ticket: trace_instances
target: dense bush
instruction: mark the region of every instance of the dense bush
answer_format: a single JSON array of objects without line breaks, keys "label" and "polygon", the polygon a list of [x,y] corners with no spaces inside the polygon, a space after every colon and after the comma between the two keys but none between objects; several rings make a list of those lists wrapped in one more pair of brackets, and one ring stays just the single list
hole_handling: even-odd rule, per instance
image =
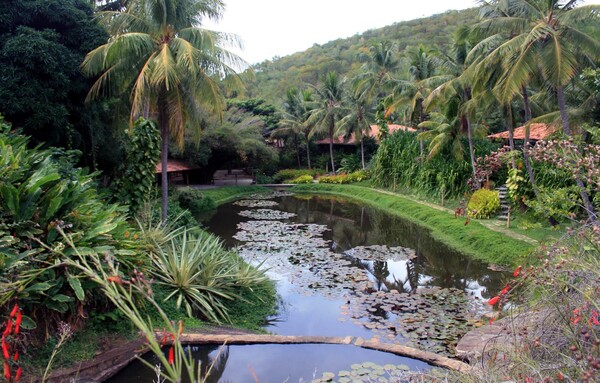
[{"label": "dense bush", "polygon": [[359,170],[348,174],[342,174],[330,176],[323,176],[318,178],[318,182],[321,183],[348,184],[349,183],[359,182],[371,178],[368,172],[363,170]]},{"label": "dense bush", "polygon": [[190,211],[194,215],[204,211],[209,210],[216,208],[216,204],[211,198],[207,196],[200,190],[188,187],[183,188],[179,188],[175,190],[174,194],[181,207]]},{"label": "dense bush", "polygon": [[285,180],[289,180],[297,178],[304,175],[308,175],[314,178],[318,174],[326,173],[325,171],[320,169],[281,169],[273,176],[273,180],[278,183],[279,183]]},{"label": "dense bush", "polygon": [[468,215],[471,217],[480,219],[485,218],[485,219],[490,218],[493,214],[497,213],[500,208],[500,204],[499,193],[496,191],[485,189],[479,189],[473,193],[468,203],[467,208]]},{"label": "dense bush", "polygon": [[236,254],[225,249],[219,238],[200,230],[184,230],[172,237],[169,243],[159,248],[152,258],[154,267],[152,272],[158,283],[163,286],[169,293],[165,300],[174,299],[178,307],[184,306],[188,316],[193,317],[198,314],[210,320],[217,322],[225,321],[230,323],[226,302],[241,298],[240,294],[245,290],[251,291],[271,283],[263,272],[248,264]]},{"label": "dense bush", "polygon": [[298,177],[293,179],[284,181],[284,183],[297,184],[305,184],[312,183],[313,181],[313,177],[310,175],[302,175]]},{"label": "dense bush", "polygon": [[64,161],[55,161],[52,150],[31,149],[27,148],[28,138],[10,131],[10,127],[0,121],[0,285],[0,307],[8,307],[9,302],[18,300],[26,315],[31,318],[26,321],[30,327],[37,323],[42,337],[65,317],[75,319],[98,306],[101,295],[95,292],[97,286],[89,281],[76,270],[63,265],[63,256],[73,256],[76,247],[81,254],[93,251],[113,256],[120,262],[122,271],[126,271],[131,267],[142,267],[145,258],[139,256],[137,236],[125,220],[126,208],[103,201],[96,190],[93,176],[81,169],[69,168]]},{"label": "dense bush", "polygon": [[[419,143],[414,133],[400,131],[391,135],[382,142],[375,158],[372,178],[375,185],[382,187],[391,187],[395,182],[397,186],[409,188],[430,195],[437,195],[443,189],[448,197],[457,197],[470,190],[467,182],[473,173],[470,164],[464,160],[455,160],[450,153],[443,152],[439,155],[428,159],[420,158]],[[476,142],[475,150],[477,155],[488,153],[492,148],[489,142]]]}]

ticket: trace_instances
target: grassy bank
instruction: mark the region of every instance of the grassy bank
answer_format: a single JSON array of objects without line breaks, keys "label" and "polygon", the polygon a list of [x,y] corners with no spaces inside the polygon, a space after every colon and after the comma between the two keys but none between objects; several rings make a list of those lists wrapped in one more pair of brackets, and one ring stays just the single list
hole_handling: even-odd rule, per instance
[{"label": "grassy bank", "polygon": [[203,189],[202,194],[208,198],[212,199],[217,206],[231,201],[244,196],[257,193],[263,193],[268,191],[270,189],[260,186],[226,186],[217,188],[204,190]]},{"label": "grassy bank", "polygon": [[321,193],[332,194],[352,199],[386,211],[391,214],[404,218],[429,230],[433,238],[446,244],[453,249],[477,259],[491,263],[510,265],[518,264],[534,247],[525,242],[508,237],[503,234],[493,231],[472,220],[467,226],[464,219],[455,219],[452,215],[445,211],[438,210],[403,197],[399,195],[392,195],[364,186],[327,184],[308,184],[294,186],[291,191],[303,193]]}]

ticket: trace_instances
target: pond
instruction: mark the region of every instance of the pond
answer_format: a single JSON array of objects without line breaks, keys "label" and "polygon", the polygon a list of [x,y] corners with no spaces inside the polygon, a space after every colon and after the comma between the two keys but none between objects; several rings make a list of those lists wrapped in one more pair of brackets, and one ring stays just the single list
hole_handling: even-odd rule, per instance
[{"label": "pond", "polygon": [[[268,269],[268,275],[276,281],[280,302],[279,313],[264,326],[267,332],[283,335],[353,336],[406,345],[449,356],[453,355],[455,345],[459,338],[477,323],[477,319],[489,309],[485,303],[494,291],[501,289],[503,274],[490,270],[487,265],[459,254],[432,239],[427,231],[407,221],[381,211],[335,197],[278,192],[269,196],[257,196],[223,205],[203,219],[205,227],[211,232],[221,237],[227,246],[236,249],[245,259]],[[350,346],[314,345],[264,346],[228,346],[228,361],[223,365],[222,381],[251,381],[232,377],[237,373],[248,373],[248,365],[260,378],[260,382],[309,381],[325,372],[344,373],[365,372],[363,363],[375,364],[380,374],[382,366],[406,366],[413,370],[428,370],[424,363],[384,353],[365,350]],[[216,350],[209,348],[198,348],[201,360],[211,360]],[[297,363],[279,363],[277,358],[301,355]],[[337,375],[335,381],[345,381],[346,376]],[[110,380],[118,383],[133,380]]]},{"label": "pond", "polygon": [[426,230],[390,214],[345,200],[328,196],[308,195],[285,195],[269,199],[247,199],[220,206],[204,223],[207,229],[222,238],[229,247],[236,248],[245,259],[269,268],[269,275],[276,280],[281,302],[280,314],[265,327],[268,332],[285,335],[308,335],[377,337],[382,341],[396,342],[451,356],[456,340],[472,326],[475,319],[489,309],[485,303],[492,293],[502,288],[502,274],[490,270],[487,265],[455,252],[432,238]]}]

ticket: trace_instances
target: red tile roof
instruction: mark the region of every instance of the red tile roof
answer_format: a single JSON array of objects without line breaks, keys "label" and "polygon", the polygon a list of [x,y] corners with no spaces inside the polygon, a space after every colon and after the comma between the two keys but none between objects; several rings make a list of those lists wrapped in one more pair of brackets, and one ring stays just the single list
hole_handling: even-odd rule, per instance
[{"label": "red tile roof", "polygon": [[[334,138],[334,144],[345,145],[354,145],[357,143],[354,132],[346,142],[343,136],[339,136]],[[400,130],[411,132],[417,131],[416,129],[406,126],[394,124],[389,124],[388,127],[390,134]],[[367,136],[374,137],[377,142],[379,142],[379,131],[380,127],[377,125],[371,125],[369,135]],[[325,138],[316,142],[318,144],[329,144],[329,139]]]},{"label": "red tile roof", "polygon": [[[540,140],[545,139],[551,134],[555,132],[559,128],[555,125],[549,125],[541,123],[533,123],[529,125],[530,133],[530,139],[535,140]],[[514,139],[520,140],[524,140],[525,136],[525,126],[521,126],[521,127],[514,129]],[[508,140],[509,138],[509,131],[505,131],[487,136],[490,138],[496,138]]]},{"label": "red tile roof", "polygon": [[[181,161],[174,160],[169,159],[167,163],[167,173],[184,171],[194,169]],[[162,165],[160,162],[156,165],[156,169],[155,173],[161,173],[162,171]]]}]

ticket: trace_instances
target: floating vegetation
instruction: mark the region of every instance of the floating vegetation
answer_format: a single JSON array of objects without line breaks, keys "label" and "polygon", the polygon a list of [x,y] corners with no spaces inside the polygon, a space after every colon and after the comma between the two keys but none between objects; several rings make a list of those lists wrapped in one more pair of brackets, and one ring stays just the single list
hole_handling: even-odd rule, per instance
[{"label": "floating vegetation", "polygon": [[[276,220],[289,219],[296,216],[296,214],[277,210],[269,209],[256,209],[254,210],[244,210],[238,213],[241,216],[257,220]],[[274,202],[272,201],[260,201],[263,202]]]},{"label": "floating vegetation", "polygon": [[384,340],[403,343],[415,347],[437,353],[448,355],[454,355],[454,345],[472,326],[468,319],[468,298],[460,289],[444,289],[435,287],[419,289],[415,294],[401,293],[397,291],[378,291],[370,294],[360,293],[355,294],[347,305],[342,305],[342,315],[349,315],[355,324],[364,326],[380,336]]},{"label": "floating vegetation", "polygon": [[[336,374],[332,372],[324,372],[320,378],[313,379],[311,383],[324,383],[328,382],[347,383],[396,383],[412,381],[429,381],[446,376],[446,372],[438,368],[434,368],[428,371],[426,375],[422,373],[410,370],[409,366],[401,364],[397,365],[391,364],[380,365],[370,362],[352,364],[350,370],[344,370],[340,371]],[[416,380],[415,378],[424,378],[428,377],[429,379]]]},{"label": "floating vegetation", "polygon": [[389,247],[385,245],[375,245],[371,246],[358,246],[344,252],[344,254],[358,260],[387,261],[399,261],[410,260],[416,258],[416,252],[412,249],[401,247]]},{"label": "floating vegetation", "polygon": [[278,204],[277,202],[268,200],[260,199],[245,199],[243,200],[239,200],[233,203],[234,205],[239,206],[253,208],[260,208],[277,206]]},{"label": "floating vegetation", "polygon": [[[368,266],[374,263],[386,265],[391,262],[401,262],[408,269],[416,255],[414,250],[402,247],[392,247],[383,245],[361,246],[348,250],[341,254],[332,251],[330,241],[323,238],[328,229],[326,225],[283,222],[279,220],[293,218],[295,214],[269,209],[242,210],[239,214],[252,220],[237,224],[238,231],[232,238],[245,243],[237,248],[238,253],[248,261],[262,264],[278,277],[287,279],[295,291],[307,295],[317,294],[326,298],[342,301],[340,322],[349,322],[368,330],[382,342],[399,343],[446,355],[453,355],[455,343],[472,326],[468,320],[469,299],[462,290],[452,289],[415,287],[411,292],[399,292],[400,286],[375,284],[369,277],[374,273]],[[258,207],[263,203],[274,201],[252,199],[235,203],[241,206]],[[335,381],[342,382],[361,381],[359,377],[342,375]],[[377,372],[369,371],[380,379],[370,381],[383,381],[385,369],[376,368]],[[328,375],[323,377],[332,380],[334,376]],[[381,278],[385,279],[390,271],[386,272]],[[391,370],[387,377],[394,376]]]},{"label": "floating vegetation", "polygon": [[260,193],[252,194],[248,196],[249,199],[260,200],[265,200],[277,198],[282,197],[287,197],[294,196],[294,194],[290,192],[276,190],[268,193]]}]

